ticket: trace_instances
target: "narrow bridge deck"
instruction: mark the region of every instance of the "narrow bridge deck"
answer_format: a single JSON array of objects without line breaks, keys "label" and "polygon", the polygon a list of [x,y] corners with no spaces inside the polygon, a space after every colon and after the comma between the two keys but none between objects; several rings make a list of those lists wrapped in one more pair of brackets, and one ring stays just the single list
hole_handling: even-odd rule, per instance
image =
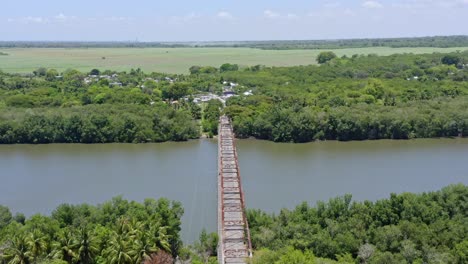
[{"label": "narrow bridge deck", "polygon": [[250,238],[250,234],[244,208],[244,197],[242,189],[236,150],[234,143],[234,136],[231,124],[227,117],[223,116],[220,120],[218,135],[218,233],[219,237],[218,258],[220,264],[243,264],[248,263],[248,258],[252,257],[252,252]]}]

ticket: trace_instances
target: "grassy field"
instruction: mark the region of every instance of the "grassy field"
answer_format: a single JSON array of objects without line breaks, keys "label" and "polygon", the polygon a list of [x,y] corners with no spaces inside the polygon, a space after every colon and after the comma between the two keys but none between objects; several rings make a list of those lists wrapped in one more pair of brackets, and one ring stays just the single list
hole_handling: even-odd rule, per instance
[{"label": "grassy field", "polygon": [[[7,72],[16,72],[20,73],[31,72],[39,67],[54,68],[60,71],[72,68],[84,71],[88,71],[94,68],[123,71],[133,68],[140,68],[147,72],[183,73],[187,73],[190,66],[197,65],[218,67],[224,63],[236,63],[242,66],[248,66],[260,64],[270,66],[286,66],[314,64],[316,56],[322,50],[264,50],[245,48],[88,48],[61,49],[57,48],[32,48],[10,49],[0,48],[0,52],[8,53],[8,56],[0,56],[0,70]],[[378,47],[376,48],[358,48],[333,50],[338,56],[358,54],[368,54],[389,55],[397,53],[419,53],[448,52],[460,50],[468,50],[468,47],[454,48],[394,48]]]}]

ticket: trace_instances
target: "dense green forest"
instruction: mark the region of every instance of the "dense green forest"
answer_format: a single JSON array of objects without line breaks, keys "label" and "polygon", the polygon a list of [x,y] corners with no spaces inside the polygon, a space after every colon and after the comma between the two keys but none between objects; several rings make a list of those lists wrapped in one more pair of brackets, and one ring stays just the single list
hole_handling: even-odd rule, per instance
[{"label": "dense green forest", "polygon": [[[292,210],[283,209],[277,214],[268,214],[259,210],[249,209],[247,213],[252,237],[252,244],[255,250],[252,264],[279,264],[388,263],[462,264],[468,262],[468,187],[461,184],[446,187],[439,191],[417,194],[407,193],[393,194],[387,199],[360,202],[352,201],[351,195],[334,198],[326,202],[318,202],[313,208],[305,202]],[[97,206],[85,204],[79,205],[63,204],[56,208],[50,216],[34,215],[27,219],[21,214],[13,215],[7,207],[0,205],[0,263],[17,264],[40,263],[109,263],[129,264],[133,263],[158,264],[170,264],[176,259],[185,263],[216,263],[217,234],[202,231],[199,240],[192,245],[183,245],[180,239],[182,204],[165,200],[146,199],[143,203],[131,202],[118,197]]]},{"label": "dense green forest", "polygon": [[222,75],[226,79],[237,81],[250,87],[255,87],[255,95],[244,99],[238,97],[228,100],[225,112],[233,118],[235,132],[238,137],[252,137],[282,142],[304,142],[327,139],[331,140],[400,139],[438,137],[454,137],[468,134],[468,67],[465,63],[468,59],[468,52],[448,55],[441,54],[417,55],[406,54],[381,57],[374,55],[333,58],[320,66],[303,66],[299,67],[252,69],[242,72],[229,72]]},{"label": "dense green forest", "polygon": [[217,236],[203,231],[200,236],[200,241],[189,247],[183,245],[180,237],[181,223],[181,217],[184,211],[181,204],[177,202],[171,202],[165,199],[147,199],[142,203],[124,200],[120,197],[116,197],[112,200],[96,206],[86,204],[78,205],[63,204],[56,208],[50,216],[34,215],[27,219],[20,213],[13,215],[7,207],[0,205],[0,263],[17,264],[49,263],[62,264],[70,263],[89,264],[95,263],[120,264],[144,263],[149,264],[170,264],[177,257],[195,264],[207,263],[209,256],[216,254]]},{"label": "dense green forest", "polygon": [[119,74],[119,84],[115,86],[115,77],[109,77],[115,73],[107,72],[101,73],[94,69],[95,76],[105,76],[105,78],[96,77],[91,81],[86,73],[70,70],[60,74],[54,70],[41,68],[31,75],[0,74],[0,143],[78,143],[143,142],[182,141],[200,137],[200,130],[197,121],[200,117],[202,111],[198,105],[183,101],[179,104],[170,104],[173,100],[192,92],[188,84],[183,81],[172,84],[168,81],[155,82],[154,78],[164,78],[156,74],[146,75],[138,70]]},{"label": "dense green forest", "polygon": [[384,199],[373,202],[369,201],[359,202],[352,201],[351,196],[347,195],[331,199],[327,202],[318,202],[314,208],[304,203],[291,210],[283,209],[279,214],[270,215],[258,210],[248,210],[248,219],[252,236],[252,243],[256,250],[253,263],[258,264],[300,264],[329,263],[317,258],[335,259],[340,263],[398,264],[403,263],[425,263],[430,264],[441,263],[468,263],[468,187],[460,184],[447,187],[439,191],[419,194],[406,193],[400,194],[392,194],[389,199]]},{"label": "dense green forest", "polygon": [[273,50],[300,49],[329,49],[352,48],[381,47],[391,47],[395,48],[408,47],[437,47],[441,48],[454,47],[464,47],[468,46],[468,36],[434,36],[432,37],[394,38],[362,39],[321,40],[281,40],[259,41],[226,41],[204,42],[58,42],[50,41],[46,42],[32,41],[0,41],[0,47],[13,48],[29,48],[33,47],[46,48],[121,48],[125,47],[142,48],[167,48],[190,47],[234,47],[255,48]]},{"label": "dense green forest", "polygon": [[411,47],[437,47],[441,48],[454,47],[464,47],[468,45],[468,36],[435,36],[433,37],[398,38],[361,39],[321,40],[307,40],[259,41],[235,42],[203,43],[197,45],[203,47],[238,47],[255,48],[269,50],[281,50],[304,49],[331,49],[354,48],[381,47],[390,47],[394,48]]},{"label": "dense green forest", "polygon": [[[398,54],[389,56],[361,55],[338,57],[331,52],[323,52],[318,57],[319,65],[288,67],[265,67],[260,65],[244,68],[231,64],[223,64],[220,68],[197,66],[190,67],[191,75],[172,75],[157,73],[145,73],[138,69],[127,72],[100,71],[95,69],[88,73],[70,70],[60,73],[53,69],[40,68],[27,75],[0,73],[0,143],[81,143],[181,141],[200,137],[202,133],[208,136],[215,135],[219,115],[224,113],[232,118],[237,137],[252,137],[280,142],[305,142],[320,140],[404,139],[468,136],[468,52],[444,54]],[[239,95],[228,98],[224,97],[226,108],[217,100],[197,102],[202,93],[221,98],[227,84],[229,90]]]}]

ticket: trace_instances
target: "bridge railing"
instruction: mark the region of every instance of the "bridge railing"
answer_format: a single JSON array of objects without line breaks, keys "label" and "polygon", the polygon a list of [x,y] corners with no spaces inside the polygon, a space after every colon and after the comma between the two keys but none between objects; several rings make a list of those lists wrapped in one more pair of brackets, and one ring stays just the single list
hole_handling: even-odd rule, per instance
[{"label": "bridge railing", "polygon": [[233,159],[236,170],[236,180],[239,191],[239,195],[242,218],[243,226],[242,224],[243,232],[243,243],[245,247],[245,252],[248,258],[252,258],[252,247],[250,231],[247,218],[245,203],[245,196],[243,191],[238,160],[238,154],[235,145],[235,139],[232,122],[224,116],[220,118],[220,121],[218,127],[218,233],[219,237],[218,250],[218,259],[219,263],[225,264],[226,259],[225,244],[225,233],[224,194],[223,153],[223,142],[225,135],[232,140]]},{"label": "bridge railing", "polygon": [[222,140],[221,131],[221,126],[222,128],[221,122],[218,126],[218,235],[219,239],[218,244],[218,252],[217,250],[218,259],[219,263],[224,263],[224,257],[223,234],[224,224],[223,209],[223,187],[222,170],[219,168],[222,168],[221,145]]},{"label": "bridge railing", "polygon": [[244,231],[247,237],[247,244],[249,252],[249,258],[252,258],[253,254],[252,251],[252,247],[250,231],[247,219],[247,214],[245,204],[245,198],[242,186],[242,181],[240,175],[240,171],[239,167],[238,160],[237,148],[235,148],[235,140],[236,142],[234,131],[233,132],[232,120],[229,119],[229,121],[231,133],[233,137],[233,143],[234,149],[235,162],[237,169],[237,176],[239,184],[240,191],[241,197],[241,204],[243,212],[243,218],[245,225],[245,231]]}]

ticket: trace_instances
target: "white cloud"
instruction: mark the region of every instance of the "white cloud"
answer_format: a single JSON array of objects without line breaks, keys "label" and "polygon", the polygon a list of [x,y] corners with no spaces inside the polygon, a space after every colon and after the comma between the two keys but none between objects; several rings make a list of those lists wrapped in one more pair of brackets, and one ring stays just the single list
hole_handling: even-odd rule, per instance
[{"label": "white cloud", "polygon": [[265,10],[263,13],[265,17],[270,18],[276,18],[280,17],[280,14],[275,12],[271,10]]},{"label": "white cloud", "polygon": [[48,19],[46,19],[42,17],[35,17],[29,16],[22,19],[22,20],[27,23],[44,23],[48,22]]},{"label": "white cloud", "polygon": [[232,14],[228,13],[230,12],[223,11],[218,12],[216,15],[218,18],[228,19],[232,19],[233,18]]},{"label": "white cloud", "polygon": [[356,13],[352,10],[348,8],[344,10],[343,13],[345,15],[352,16],[356,16]]},{"label": "white cloud", "polygon": [[300,17],[296,14],[292,13],[288,13],[286,16],[286,18],[291,19],[297,19]]},{"label": "white cloud", "polygon": [[75,16],[68,16],[62,13],[60,13],[54,17],[52,18],[54,18],[56,22],[63,22],[67,21],[76,20],[79,18]]},{"label": "white cloud", "polygon": [[400,3],[396,3],[392,4],[393,7],[409,9],[416,9],[437,8],[451,8],[466,7],[468,4],[468,0],[407,0],[407,1]]},{"label": "white cloud", "polygon": [[194,20],[200,19],[202,16],[193,12],[183,16],[174,16],[170,17],[170,22],[179,23],[183,23],[190,22]]},{"label": "white cloud", "polygon": [[341,3],[339,2],[328,2],[324,4],[323,7],[328,8],[337,8],[341,6]]},{"label": "white cloud", "polygon": [[31,16],[21,17],[7,18],[7,22],[11,23],[28,24],[65,24],[68,22],[74,22],[97,21],[101,21],[122,22],[131,21],[135,19],[131,17],[120,17],[116,16],[104,17],[86,17],[68,16],[60,12],[57,16],[43,17],[39,17]]},{"label": "white cloud", "polygon": [[56,19],[61,20],[66,20],[67,19],[67,15],[66,17],[63,13],[61,13],[56,16],[55,17]]},{"label": "white cloud", "polygon": [[294,13],[281,14],[277,12],[270,10],[266,10],[263,12],[263,16],[266,18],[273,19],[281,19],[296,20],[300,18],[300,16]]},{"label": "white cloud", "polygon": [[371,1],[366,1],[362,3],[362,7],[370,9],[376,9],[383,8],[383,6],[380,2],[376,1],[369,0]]},{"label": "white cloud", "polygon": [[127,21],[132,19],[127,17],[112,16],[110,17],[106,17],[105,20],[112,21]]}]

